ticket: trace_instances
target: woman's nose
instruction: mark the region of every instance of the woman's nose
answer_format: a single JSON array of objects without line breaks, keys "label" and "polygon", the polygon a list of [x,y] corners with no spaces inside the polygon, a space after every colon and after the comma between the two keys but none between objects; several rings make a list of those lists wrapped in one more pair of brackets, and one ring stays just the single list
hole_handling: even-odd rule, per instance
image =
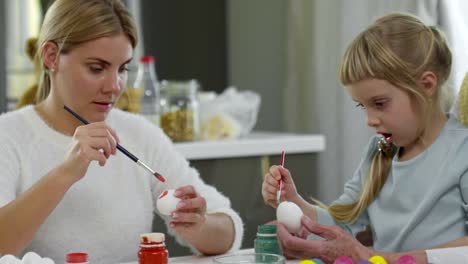
[{"label": "woman's nose", "polygon": [[119,92],[121,89],[120,78],[119,74],[113,74],[108,78],[106,86],[106,91]]}]

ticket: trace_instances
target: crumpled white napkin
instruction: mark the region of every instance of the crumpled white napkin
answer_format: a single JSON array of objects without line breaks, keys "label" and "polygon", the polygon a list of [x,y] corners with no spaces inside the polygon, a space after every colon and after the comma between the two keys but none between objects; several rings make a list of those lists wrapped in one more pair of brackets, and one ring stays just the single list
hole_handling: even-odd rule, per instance
[{"label": "crumpled white napkin", "polygon": [[44,258],[40,257],[37,253],[33,252],[29,252],[25,254],[21,260],[16,257],[12,255],[5,255],[0,258],[0,264],[55,264],[55,263],[52,259],[48,258]]}]

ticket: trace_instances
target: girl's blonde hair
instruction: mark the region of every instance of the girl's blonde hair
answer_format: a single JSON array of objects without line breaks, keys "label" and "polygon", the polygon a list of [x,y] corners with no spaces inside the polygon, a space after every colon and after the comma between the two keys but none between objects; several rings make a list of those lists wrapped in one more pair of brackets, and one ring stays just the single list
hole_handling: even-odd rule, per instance
[{"label": "girl's blonde hair", "polygon": [[[441,105],[447,100],[441,95],[442,85],[449,78],[451,67],[451,52],[442,34],[434,27],[428,27],[417,18],[411,15],[395,13],[383,17],[377,20],[368,28],[357,36],[344,53],[339,70],[339,77],[344,86],[368,79],[380,79],[388,82],[406,92],[415,104],[424,121],[429,122],[430,115],[436,111],[441,111],[445,106]],[[379,142],[379,149],[373,157],[368,176],[363,185],[363,189],[358,200],[350,204],[333,204],[327,208],[330,214],[338,221],[346,223],[353,223],[377,196],[385,182],[388,175],[395,149]],[[420,88],[419,79],[425,71],[432,71],[437,77],[439,87],[433,99],[429,98]]]},{"label": "girl's blonde hair", "polygon": [[37,44],[37,50],[35,58],[36,69],[39,80],[38,90],[36,94],[35,103],[39,103],[47,97],[50,91],[50,80],[48,71],[42,61],[42,50],[45,43],[49,41],[55,42],[58,45],[60,53],[65,54],[82,44],[99,38],[113,36],[124,32],[128,37],[134,49],[138,41],[137,30],[133,18],[127,9],[120,0],[55,0],[46,13]]}]

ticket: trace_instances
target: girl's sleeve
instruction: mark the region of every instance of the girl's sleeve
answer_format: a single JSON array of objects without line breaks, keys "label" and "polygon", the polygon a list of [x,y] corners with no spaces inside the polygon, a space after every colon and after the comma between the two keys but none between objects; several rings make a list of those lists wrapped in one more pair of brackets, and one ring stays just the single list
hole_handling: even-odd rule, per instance
[{"label": "girl's sleeve", "polygon": [[[365,149],[364,154],[358,167],[351,179],[345,184],[343,194],[331,204],[349,204],[358,200],[361,193],[364,182],[366,178],[371,164],[372,158],[377,148],[378,137],[373,137]],[[358,217],[357,221],[351,224],[345,224],[337,222],[330,214],[328,211],[323,208],[316,206],[317,218],[318,223],[326,225],[334,225],[339,226],[346,231],[354,236],[359,232],[364,230],[365,228],[370,222],[367,210],[366,210]]]},{"label": "girl's sleeve", "polygon": [[[155,181],[153,183],[153,200],[156,201],[158,196],[162,193],[163,189],[174,189],[183,186],[190,185],[194,186],[195,190],[206,200],[207,214],[222,213],[228,216],[232,221],[235,231],[235,238],[229,252],[240,249],[244,231],[243,223],[238,213],[233,210],[229,198],[225,196],[214,187],[205,183],[200,176],[197,170],[190,166],[189,162],[178,152],[177,152],[169,138],[157,127],[158,138],[157,147],[154,154],[155,159],[154,167],[158,169],[161,174],[165,177],[167,181],[164,185],[160,184]],[[155,212],[163,219],[168,227],[169,233],[175,236],[178,242],[183,245],[189,246],[193,252],[198,253],[196,249],[178,237],[171,227],[169,229],[170,218],[159,213],[155,207]],[[217,176],[222,177],[222,175]]]},{"label": "girl's sleeve", "polygon": [[461,165],[458,169],[460,172],[460,180],[459,182],[460,190],[462,198],[462,208],[464,212],[465,216],[465,227],[468,228],[468,162],[466,158],[468,155],[468,138],[465,143],[460,146],[458,153],[456,156],[457,158],[453,162],[453,167],[456,167],[456,164]]},{"label": "girl's sleeve", "polygon": [[8,138],[3,135],[0,135],[0,154],[1,152],[0,161],[0,207],[2,207],[16,199],[17,185],[18,185],[20,168],[19,163],[19,159],[16,154],[12,145],[12,141],[8,140]]}]

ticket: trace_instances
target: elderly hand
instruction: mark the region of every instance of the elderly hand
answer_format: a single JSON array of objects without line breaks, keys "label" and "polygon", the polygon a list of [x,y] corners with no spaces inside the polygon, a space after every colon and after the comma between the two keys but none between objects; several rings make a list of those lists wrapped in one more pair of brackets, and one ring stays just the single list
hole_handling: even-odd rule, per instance
[{"label": "elderly hand", "polygon": [[177,204],[176,209],[172,214],[172,218],[170,224],[171,227],[175,229],[177,233],[184,233],[197,231],[206,221],[205,213],[206,215],[206,202],[205,198],[199,195],[195,190],[193,186],[190,185],[176,188],[174,195],[182,200]]},{"label": "elderly hand", "polygon": [[[350,235],[340,228],[336,226],[327,226],[315,223],[305,216],[301,219],[303,231],[301,236],[299,237],[291,235],[287,230],[284,225],[278,223],[278,239],[284,255],[289,258],[309,259],[310,258],[319,258],[326,263],[333,263],[335,259],[341,256],[347,256],[351,258],[356,262],[362,259],[367,259],[373,255],[371,250],[362,245]],[[305,240],[306,236],[310,233],[315,234],[324,238],[326,240]]]}]

